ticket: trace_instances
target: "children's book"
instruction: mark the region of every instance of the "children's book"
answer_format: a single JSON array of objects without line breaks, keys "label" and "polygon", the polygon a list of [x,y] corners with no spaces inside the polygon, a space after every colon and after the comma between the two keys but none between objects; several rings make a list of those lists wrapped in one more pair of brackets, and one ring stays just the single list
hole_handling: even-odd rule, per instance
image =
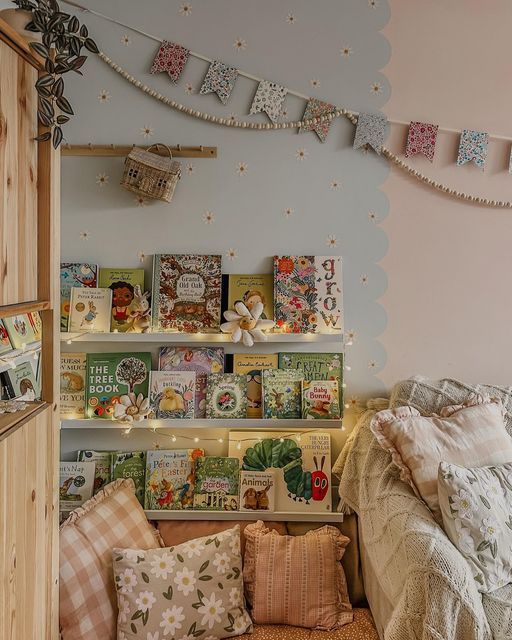
[{"label": "children's book", "polygon": [[150,375],[150,394],[151,416],[160,419],[194,419],[196,376],[194,371],[152,371]]},{"label": "children's book", "polygon": [[151,450],[147,452],[146,479],[146,485],[144,507],[148,510],[169,510],[192,509],[194,501],[194,489],[196,477],[196,460],[204,455],[204,450],[200,448],[194,449],[172,450]]},{"label": "children's book", "polygon": [[70,305],[71,289],[74,287],[97,287],[97,275],[98,269],[97,265],[85,263],[61,263],[60,270],[61,313],[61,320],[60,327],[62,332],[68,332],[68,322],[70,310]]},{"label": "children's book", "polygon": [[152,303],[152,321],[154,331],[173,331],[190,333],[199,332],[218,332],[220,325],[221,297],[221,255],[195,255],[191,254],[179,255],[159,254],[154,256]]},{"label": "children's book", "polygon": [[329,433],[315,431],[294,436],[284,436],[278,432],[243,432],[230,431],[228,456],[237,457],[241,462],[241,471],[261,472],[273,470],[275,475],[275,509],[279,512],[311,512],[316,513],[329,512],[332,508],[331,485],[331,442]]},{"label": "children's book", "polygon": [[109,288],[79,288],[73,287],[71,291],[69,326],[69,332],[96,332],[101,333],[110,332],[110,323],[112,292]]},{"label": "children's book", "polygon": [[303,402],[302,415],[303,419],[340,419],[341,415],[339,401],[339,388],[337,380],[306,380],[302,382]]},{"label": "children's book", "polygon": [[275,512],[275,472],[271,469],[266,471],[240,471],[240,511],[246,512],[257,511]]},{"label": "children's book", "polygon": [[304,380],[337,380],[339,388],[339,401],[341,413],[343,405],[343,353],[282,352],[278,354],[279,369],[292,369],[301,370],[304,374]]},{"label": "children's book", "polygon": [[9,338],[9,335],[5,326],[2,320],[0,320],[0,354],[3,354],[14,349]]},{"label": "children's book", "polygon": [[141,505],[144,505],[145,480],[146,460],[146,452],[142,451],[136,451],[132,452],[113,452],[111,462],[112,462],[111,475],[112,481],[123,478],[132,478],[135,484],[135,494]]},{"label": "children's book", "polygon": [[85,416],[85,397],[86,375],[86,353],[61,353],[60,360],[60,415],[61,419],[83,419]]},{"label": "children's book", "polygon": [[261,318],[266,319],[273,319],[274,314],[273,309],[273,274],[255,274],[251,275],[237,274],[230,274],[228,277],[228,298],[227,307],[232,310],[236,301],[242,301],[250,311],[258,301],[264,305]]},{"label": "children's book", "polygon": [[29,319],[28,314],[21,314],[3,318],[3,322],[13,348],[16,349],[20,349],[29,344],[36,341],[36,337],[30,320]]},{"label": "children's book", "polygon": [[247,414],[247,381],[245,375],[230,373],[225,374],[212,374],[208,377],[207,386],[206,417],[214,419],[224,419],[246,418]]},{"label": "children's book", "polygon": [[107,353],[87,354],[86,363],[86,418],[95,418],[112,419],[114,414],[114,406],[118,403],[121,396],[132,392],[136,395],[140,393],[147,399],[149,391],[149,374],[151,370],[151,353],[140,352],[131,352]]},{"label": "children's book", "polygon": [[103,487],[111,481],[112,452],[108,451],[79,450],[78,453],[78,461],[86,462],[88,461],[95,462],[95,468],[93,494],[94,495],[100,491]]},{"label": "children's book", "polygon": [[42,337],[42,323],[40,313],[36,311],[37,312],[29,312],[27,315],[32,329],[34,333],[34,337],[36,341],[41,341]]},{"label": "children's book", "polygon": [[296,370],[289,370],[285,371],[269,369],[262,370],[262,395],[263,417],[266,419],[300,419],[302,414],[302,381],[304,378],[303,372]]},{"label": "children's book", "polygon": [[109,288],[112,292],[111,331],[126,332],[130,326],[129,318],[130,313],[133,309],[134,293],[134,289],[136,285],[140,286],[142,293],[144,290],[144,269],[99,268],[99,273],[98,286],[101,288]]},{"label": "children's book", "polygon": [[206,397],[207,375],[214,373],[222,373],[224,370],[224,348],[220,347],[173,347],[165,346],[160,348],[159,357],[159,370],[164,371],[192,371],[196,373],[195,403],[195,418],[203,418],[206,416]]},{"label": "children's book", "polygon": [[86,462],[60,462],[60,479],[59,483],[60,503],[60,510],[66,512],[72,511],[83,504],[92,497],[93,492],[95,468],[96,463],[91,461]]},{"label": "children's book", "polygon": [[239,507],[239,459],[230,457],[210,456],[198,458],[196,466],[196,479],[194,493],[194,509],[205,510],[237,511]]},{"label": "children's book", "polygon": [[267,369],[277,369],[278,365],[278,358],[277,354],[233,354],[233,372],[239,374],[245,374],[247,377],[247,418],[262,418],[262,370]]},{"label": "children's book", "polygon": [[27,401],[33,401],[40,398],[40,387],[36,379],[35,373],[31,363],[27,361],[17,365],[15,369],[9,369],[2,374],[8,397],[11,398],[21,398]]}]

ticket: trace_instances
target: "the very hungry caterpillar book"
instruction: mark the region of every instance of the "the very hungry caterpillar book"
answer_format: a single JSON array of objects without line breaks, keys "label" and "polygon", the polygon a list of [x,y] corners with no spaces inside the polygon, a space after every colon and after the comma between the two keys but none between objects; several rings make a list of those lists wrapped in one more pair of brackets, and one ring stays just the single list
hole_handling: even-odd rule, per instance
[{"label": "the very hungry caterpillar book", "polygon": [[204,455],[204,450],[200,448],[194,449],[172,450],[152,450],[147,452],[146,481],[145,498],[144,505],[146,510],[169,510],[192,509],[194,500],[194,489],[196,477],[196,460]]},{"label": "the very hungry caterpillar book", "polygon": [[137,269],[105,268],[101,267],[99,271],[99,277],[98,286],[102,288],[109,288],[112,292],[111,331],[116,330],[120,332],[126,332],[130,325],[130,313],[133,309],[134,291],[135,286],[139,285],[142,291],[144,291],[144,269]]},{"label": "the very hungry caterpillar book", "polygon": [[152,371],[150,375],[150,394],[151,416],[160,419],[190,419],[194,417],[195,397],[196,375],[194,371]]},{"label": "the very hungry caterpillar book", "polygon": [[204,255],[186,254],[180,255],[158,254],[154,256],[153,272],[152,317],[154,331],[203,332],[218,332],[220,325],[221,297],[221,255]]},{"label": "the very hungry caterpillar book", "polygon": [[81,419],[85,417],[86,353],[61,353],[60,362],[60,417],[63,419]]},{"label": "the very hungry caterpillar book", "polygon": [[60,268],[61,317],[60,327],[62,332],[68,332],[68,323],[70,308],[71,289],[74,287],[97,287],[97,275],[98,269],[97,265],[86,263],[61,263]]},{"label": "the very hungry caterpillar book", "polygon": [[226,374],[211,374],[208,378],[207,384],[206,417],[213,419],[227,419],[246,418],[247,414],[247,385],[246,376],[232,373]]},{"label": "the very hungry caterpillar book", "polygon": [[267,369],[262,371],[262,395],[263,417],[267,419],[300,419],[302,414],[302,381],[304,378],[303,372],[296,370],[288,370],[284,371],[280,370]]},{"label": "the very hungry caterpillar book", "polygon": [[112,291],[107,288],[79,288],[73,287],[71,291],[69,326],[69,332],[92,332],[101,333],[110,332],[110,325]]},{"label": "the very hungry caterpillar book", "polygon": [[233,354],[233,372],[239,374],[245,374],[247,377],[247,418],[262,418],[262,370],[267,369],[274,369],[278,367],[278,356],[275,354]]},{"label": "the very hungry caterpillar book", "polygon": [[196,479],[194,493],[194,509],[234,511],[238,510],[239,504],[239,458],[215,456],[199,457],[196,464]]},{"label": "the very hungry caterpillar book", "polygon": [[128,353],[107,353],[87,354],[86,371],[86,418],[97,418],[112,419],[114,412],[114,405],[119,402],[120,397],[131,392],[142,395],[147,399],[149,390],[149,373],[151,369],[151,353],[140,352],[132,352]]},{"label": "the very hungry caterpillar book", "polygon": [[302,417],[305,419],[340,419],[339,390],[337,380],[306,380],[302,382],[303,396],[303,413]]},{"label": "the very hungry caterpillar book", "polygon": [[261,318],[266,319],[273,319],[273,274],[230,274],[228,277],[228,294],[227,309],[234,309],[235,302],[241,300],[250,311],[257,302],[261,302],[264,306]]},{"label": "the very hungry caterpillar book", "polygon": [[112,452],[112,480],[127,478],[132,478],[135,484],[135,494],[141,505],[144,505],[145,480],[146,452],[142,451],[136,451],[132,452]]}]

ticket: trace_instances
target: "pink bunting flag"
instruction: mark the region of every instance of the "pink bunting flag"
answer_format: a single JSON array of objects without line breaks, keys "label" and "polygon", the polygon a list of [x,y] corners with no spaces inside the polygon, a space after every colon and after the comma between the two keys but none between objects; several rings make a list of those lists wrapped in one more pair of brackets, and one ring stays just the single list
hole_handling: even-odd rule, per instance
[{"label": "pink bunting flag", "polygon": [[405,156],[408,157],[421,153],[425,155],[430,162],[433,162],[438,131],[438,125],[420,122],[411,122],[408,135]]},{"label": "pink bunting flag", "polygon": [[189,50],[182,46],[168,41],[163,41],[154,59],[151,69],[151,74],[163,72],[167,72],[172,81],[176,83],[180,76],[189,57]]},{"label": "pink bunting flag", "polygon": [[[336,106],[326,102],[321,101],[315,98],[310,98],[307,103],[302,119],[305,120],[309,120],[318,117],[329,115],[335,111],[336,111]],[[332,122],[332,119],[321,122],[313,123],[302,126],[299,132],[314,131],[322,142],[325,142]]]}]

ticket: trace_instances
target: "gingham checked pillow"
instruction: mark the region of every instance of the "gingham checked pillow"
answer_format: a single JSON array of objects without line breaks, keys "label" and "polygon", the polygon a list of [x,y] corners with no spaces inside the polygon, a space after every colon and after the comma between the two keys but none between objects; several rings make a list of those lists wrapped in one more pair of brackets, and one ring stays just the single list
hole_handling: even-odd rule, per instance
[{"label": "gingham checked pillow", "polygon": [[63,640],[116,640],[116,626],[118,613],[112,565],[112,548],[121,546],[142,549],[158,548],[163,546],[159,533],[149,524],[143,510],[135,496],[134,482],[130,479],[120,479],[108,485],[95,496],[73,512],[60,528],[60,625]]}]

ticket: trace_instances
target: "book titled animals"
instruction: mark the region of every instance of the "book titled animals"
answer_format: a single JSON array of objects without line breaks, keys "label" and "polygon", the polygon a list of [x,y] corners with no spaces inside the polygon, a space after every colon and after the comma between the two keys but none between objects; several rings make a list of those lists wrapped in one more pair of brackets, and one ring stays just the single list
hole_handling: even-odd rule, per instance
[{"label": "book titled animals", "polygon": [[60,360],[60,417],[63,419],[82,419],[85,417],[86,353],[61,353]]},{"label": "book titled animals", "polygon": [[40,386],[36,379],[34,370],[30,362],[22,362],[13,369],[9,369],[2,373],[3,383],[6,389],[8,398],[21,398],[27,401],[33,401],[40,398]]},{"label": "book titled animals", "polygon": [[275,475],[273,470],[265,471],[240,471],[240,511],[246,512],[261,511],[271,512],[275,511]]},{"label": "book titled animals", "polygon": [[97,265],[85,263],[61,263],[60,270],[61,315],[60,327],[62,332],[67,332],[70,310],[70,305],[71,289],[74,287],[97,287],[97,275],[98,269]]},{"label": "book titled animals", "polygon": [[69,332],[94,332],[99,333],[110,332],[110,324],[112,297],[112,291],[107,288],[82,288],[72,287],[71,291],[69,325]]},{"label": "book titled animals", "polygon": [[267,369],[277,369],[278,365],[278,356],[275,354],[233,354],[233,371],[237,374],[245,374],[247,378],[247,418],[262,418],[262,370]]},{"label": "book titled animals", "polygon": [[339,393],[338,380],[310,380],[302,382],[303,402],[303,418],[308,420],[321,419],[340,419]]},{"label": "book titled animals", "polygon": [[131,478],[135,484],[135,494],[141,505],[144,505],[145,482],[146,460],[146,452],[142,451],[135,451],[131,452],[112,452],[112,461],[111,474],[112,480],[127,478]]},{"label": "book titled animals", "polygon": [[242,301],[250,312],[256,303],[263,303],[263,312],[260,318],[272,320],[274,315],[273,304],[273,278],[272,274],[230,274],[228,278],[228,301],[227,305],[229,309],[233,309],[235,302]]},{"label": "book titled animals", "polygon": [[210,419],[235,419],[246,418],[247,412],[247,381],[245,375],[229,374],[213,374],[208,376],[207,387],[207,396],[206,417]]},{"label": "book titled animals", "polygon": [[262,371],[262,391],[263,417],[266,419],[300,419],[302,415],[302,383],[304,376],[302,372],[298,370],[288,370],[284,371],[278,370],[267,369]]},{"label": "book titled animals", "polygon": [[111,327],[111,331],[125,332],[131,327],[131,318],[130,314],[133,310],[133,306],[135,295],[135,287],[138,285],[143,292],[144,290],[144,269],[137,269],[103,268],[99,268],[99,275],[98,284],[100,288],[109,288],[112,292]]},{"label": "book titled animals", "polygon": [[239,460],[235,458],[215,456],[199,457],[196,464],[196,477],[194,493],[194,509],[205,510],[236,511],[239,507]]},{"label": "book titled animals", "polygon": [[169,510],[192,509],[194,501],[194,489],[196,478],[196,460],[204,455],[204,449],[198,448],[194,449],[172,450],[156,450],[147,452],[146,465],[146,480],[144,506],[146,510]]},{"label": "book titled animals", "polygon": [[218,332],[220,325],[221,299],[221,255],[199,255],[189,254],[181,255],[159,254],[154,256],[153,275],[152,308],[153,330],[158,331],[174,331],[190,333],[201,332]]},{"label": "book titled animals", "polygon": [[60,506],[60,510],[67,512],[75,509],[91,498],[93,494],[95,467],[95,462],[91,461],[85,462],[60,462],[60,479],[59,484]]},{"label": "book titled animals", "polygon": [[78,461],[83,462],[94,462],[95,464],[94,484],[93,489],[93,496],[97,493],[107,484],[111,481],[111,476],[112,472],[111,468],[112,460],[112,453],[108,451],[80,450],[77,457]]},{"label": "book titled animals", "polygon": [[196,373],[192,371],[152,371],[150,377],[150,403],[152,412],[151,417],[162,419],[190,419],[194,417],[195,401]]}]

